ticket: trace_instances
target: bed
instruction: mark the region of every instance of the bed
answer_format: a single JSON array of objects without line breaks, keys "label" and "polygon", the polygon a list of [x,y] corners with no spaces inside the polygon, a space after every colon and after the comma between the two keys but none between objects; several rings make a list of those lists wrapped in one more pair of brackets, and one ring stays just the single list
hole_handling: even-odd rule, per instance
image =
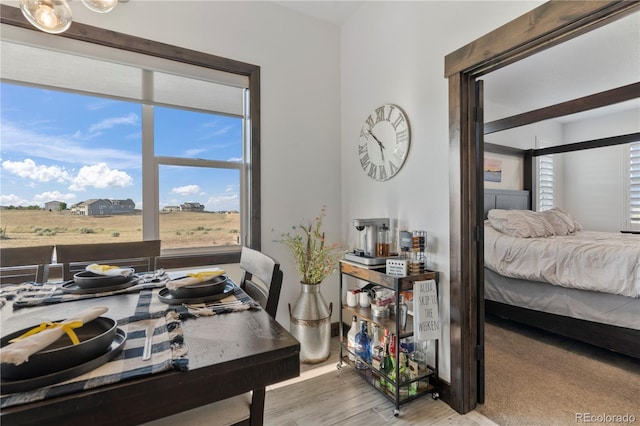
[{"label": "bed", "polygon": [[552,212],[537,213],[529,210],[529,191],[485,190],[485,207],[484,250],[485,268],[484,280],[486,312],[541,328],[559,334],[640,359],[640,235],[584,231],[569,213],[556,209]]}]

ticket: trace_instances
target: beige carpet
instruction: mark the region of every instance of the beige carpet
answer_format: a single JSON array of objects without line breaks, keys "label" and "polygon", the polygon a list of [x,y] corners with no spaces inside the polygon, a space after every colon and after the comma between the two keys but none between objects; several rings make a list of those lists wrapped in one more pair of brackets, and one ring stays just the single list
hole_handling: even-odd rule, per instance
[{"label": "beige carpet", "polygon": [[547,425],[574,425],[587,422],[576,417],[583,413],[583,420],[592,415],[590,424],[614,424],[618,418],[610,417],[604,422],[593,422],[600,419],[594,416],[634,416],[636,424],[640,424],[640,360],[631,358],[528,327],[488,316],[485,329],[486,389],[486,403],[478,407],[478,411],[502,426]]}]

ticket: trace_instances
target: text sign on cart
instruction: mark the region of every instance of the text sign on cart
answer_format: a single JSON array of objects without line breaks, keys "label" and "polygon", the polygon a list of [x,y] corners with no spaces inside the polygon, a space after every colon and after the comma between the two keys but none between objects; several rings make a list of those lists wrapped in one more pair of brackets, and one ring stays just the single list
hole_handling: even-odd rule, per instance
[{"label": "text sign on cart", "polygon": [[414,306],[414,340],[431,340],[440,338],[440,326],[437,289],[435,280],[428,280],[424,281],[418,281],[414,282],[413,298]]}]

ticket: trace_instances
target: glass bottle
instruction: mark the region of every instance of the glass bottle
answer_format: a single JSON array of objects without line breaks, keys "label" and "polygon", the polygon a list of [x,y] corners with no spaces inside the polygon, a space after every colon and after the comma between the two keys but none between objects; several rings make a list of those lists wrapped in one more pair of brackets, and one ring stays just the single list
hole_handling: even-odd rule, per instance
[{"label": "glass bottle", "polygon": [[381,375],[380,376],[380,386],[383,390],[388,386],[387,379],[383,376],[386,375],[387,377],[390,375],[392,368],[392,363],[389,351],[389,337],[385,336],[383,339],[383,353],[381,361],[381,371],[384,375]]},{"label": "glass bottle", "polygon": [[351,327],[348,332],[347,337],[348,359],[355,362],[355,339],[358,332],[358,328],[357,317],[354,315],[352,318],[352,322]]},{"label": "glass bottle", "polygon": [[397,356],[397,342],[396,335],[392,333],[391,336],[389,346],[389,352],[391,357],[395,359]]},{"label": "glass bottle", "polygon": [[368,334],[367,333],[367,324],[365,320],[361,324],[360,330],[357,334],[355,340],[355,352],[356,358],[355,362],[356,368],[361,369],[367,369],[369,364],[371,363],[371,342]]}]

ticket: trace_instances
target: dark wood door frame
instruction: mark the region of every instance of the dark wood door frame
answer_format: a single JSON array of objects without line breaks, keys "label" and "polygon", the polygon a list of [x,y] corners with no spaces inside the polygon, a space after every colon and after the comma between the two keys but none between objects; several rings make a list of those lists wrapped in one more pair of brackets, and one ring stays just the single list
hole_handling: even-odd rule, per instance
[{"label": "dark wood door frame", "polygon": [[482,192],[482,170],[476,166],[476,156],[480,154],[474,140],[474,82],[478,77],[609,23],[640,9],[640,1],[550,1],[457,50],[445,57],[445,76],[449,81],[450,195],[450,351],[451,378],[450,391],[442,398],[459,413],[466,413],[474,409],[478,402],[478,362],[482,357],[482,337],[478,330],[484,320],[479,314],[480,306],[484,301],[479,293],[478,272],[483,266],[478,263],[483,259],[477,253],[482,247],[482,224],[477,213],[482,207],[478,200]]}]

